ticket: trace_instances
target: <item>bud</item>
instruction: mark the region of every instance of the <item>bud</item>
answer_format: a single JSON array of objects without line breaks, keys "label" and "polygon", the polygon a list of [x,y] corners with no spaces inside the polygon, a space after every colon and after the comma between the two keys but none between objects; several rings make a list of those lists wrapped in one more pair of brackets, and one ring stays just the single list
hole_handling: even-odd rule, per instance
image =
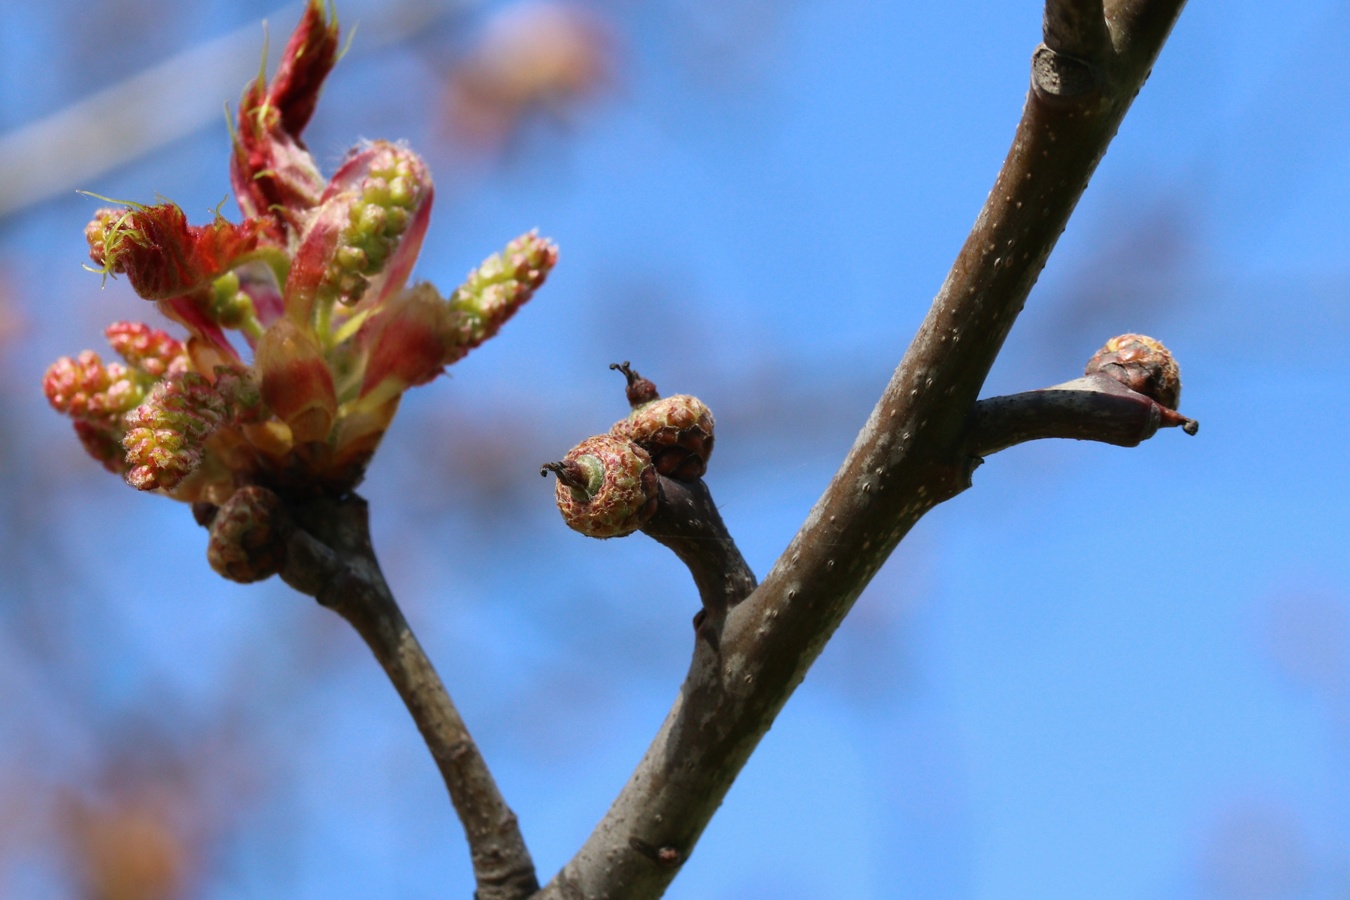
[{"label": "bud", "polygon": [[115,380],[116,371],[105,367],[97,352],[85,350],[76,358],[62,357],[48,367],[43,380],[44,393],[52,407],[58,411],[76,418],[95,418],[105,416],[116,410],[107,394]]},{"label": "bud", "polygon": [[555,244],[532,231],[511,241],[500,254],[490,257],[471,273],[450,299],[453,314],[451,344],[445,363],[453,363],[498,332],[500,328],[533,294],[544,282],[558,258],[558,250]]},{"label": "bud", "polygon": [[552,470],[557,476],[555,493],[558,507],[568,526],[585,535],[598,538],[623,537],[642,527],[656,511],[659,487],[657,473],[647,453],[632,442],[610,435],[599,435],[587,439],[572,449],[561,462],[547,464],[540,470],[543,475]]},{"label": "bud", "polygon": [[142,323],[117,322],[108,326],[104,333],[111,347],[131,366],[157,379],[173,371],[182,371],[186,365],[186,351],[184,345],[163,331]]},{"label": "bud", "polygon": [[299,321],[307,320],[315,302],[353,306],[363,301],[372,306],[404,286],[413,266],[426,230],[434,191],[430,175],[421,159],[409,149],[387,142],[374,142],[352,153],[331,180],[318,206],[306,220],[287,281],[286,292],[288,313]]},{"label": "bud", "polygon": [[316,337],[289,318],[280,318],[264,333],[257,347],[255,366],[260,373],[262,398],[277,416],[290,427],[296,443],[325,440],[330,433],[338,409],[333,377]]},{"label": "bud", "polygon": [[280,498],[272,490],[251,484],[236,491],[210,516],[210,535],[207,552],[208,562],[217,573],[235,582],[250,583],[265,579],[279,572],[285,564],[289,524]]},{"label": "bud", "polygon": [[158,490],[171,491],[200,465],[204,456],[205,442],[225,420],[227,412],[224,401],[203,376],[194,372],[187,372],[158,382],[145,402],[126,415],[123,443],[126,452],[127,482],[141,491]]},{"label": "bud", "polygon": [[184,212],[173,203],[150,206],[135,205],[125,209],[100,209],[85,230],[95,271],[105,274],[125,274],[138,295],[148,300],[169,300],[208,289],[212,281],[232,268],[249,260],[261,248],[280,248],[267,220],[249,219],[237,225],[217,215],[209,226],[189,226]]},{"label": "bud", "polygon": [[366,407],[376,405],[409,387],[426,383],[441,373],[445,366],[451,309],[432,285],[420,284],[400,293],[379,309],[363,330],[362,339],[371,343],[360,393]]},{"label": "bud", "polygon": [[324,180],[300,136],[314,111],[323,82],[336,62],[339,50],[337,21],[328,19],[322,0],[309,0],[299,24],[289,40],[270,85],[265,84],[262,74],[248,87],[241,101],[230,172],[231,180],[241,210],[249,217],[274,216],[288,229],[318,201],[324,190]]},{"label": "bud", "polygon": [[691,481],[703,477],[715,442],[715,423],[711,411],[701,400],[690,395],[676,395],[660,399],[654,384],[637,373],[627,362],[610,366],[623,372],[628,382],[627,393],[633,410],[627,418],[615,423],[610,434],[633,441],[648,453],[659,474],[683,481]]},{"label": "bud", "polygon": [[1172,355],[1163,344],[1153,338],[1138,334],[1123,334],[1109,340],[1089,361],[1085,370],[1086,376],[1100,372],[1110,376],[1136,392],[1147,396],[1166,408],[1178,409],[1181,386],[1179,367]]},{"label": "bud", "polygon": [[85,350],[76,358],[63,357],[50,366],[44,376],[44,393],[54,409],[77,420],[85,420],[110,433],[115,432],[120,436],[120,420],[123,415],[137,406],[144,400],[154,381],[142,370],[117,363],[104,364],[98,354]]}]

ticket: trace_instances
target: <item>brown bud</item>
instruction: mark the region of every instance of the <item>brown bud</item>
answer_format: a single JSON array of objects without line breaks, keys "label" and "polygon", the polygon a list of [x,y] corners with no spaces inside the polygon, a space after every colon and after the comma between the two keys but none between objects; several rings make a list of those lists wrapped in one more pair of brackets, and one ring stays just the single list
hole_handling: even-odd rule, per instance
[{"label": "brown bud", "polygon": [[546,464],[540,474],[552,471],[557,475],[556,498],[559,509],[569,527],[591,537],[603,538],[622,537],[642,527],[655,513],[658,500],[658,476],[648,454],[632,442],[612,435],[599,435],[587,439],[572,449],[561,462]]},{"label": "brown bud", "polygon": [[660,474],[683,481],[691,481],[703,477],[714,445],[714,418],[707,406],[696,397],[681,394],[654,400],[639,406],[627,417],[611,426],[611,434],[629,439],[647,451]]},{"label": "brown bud", "polygon": [[1084,375],[1092,375],[1099,372],[1108,375],[1133,390],[1150,398],[1168,409],[1178,409],[1181,386],[1179,367],[1172,355],[1163,344],[1153,338],[1138,334],[1123,334],[1109,340],[1089,361]]},{"label": "brown bud", "polygon": [[242,583],[259,581],[279,572],[285,563],[286,532],[288,523],[282,502],[276,494],[266,488],[251,485],[239,489],[217,510],[211,521],[207,557],[212,568],[227,579]]},{"label": "brown bud", "polygon": [[659,394],[654,383],[633,370],[629,361],[611,364],[609,369],[621,371],[627,380],[626,395],[631,407],[635,408],[659,398]]}]

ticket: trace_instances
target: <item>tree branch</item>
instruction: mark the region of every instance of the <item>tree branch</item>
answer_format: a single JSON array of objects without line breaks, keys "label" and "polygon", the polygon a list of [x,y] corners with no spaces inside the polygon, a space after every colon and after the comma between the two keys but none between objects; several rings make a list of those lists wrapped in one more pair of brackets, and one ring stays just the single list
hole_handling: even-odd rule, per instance
[{"label": "tree branch", "polygon": [[[1032,86],[1008,156],[983,209],[917,335],[836,476],[763,583],[728,614],[719,648],[697,640],[689,673],[669,715],[634,773],[584,846],[539,895],[548,898],[648,898],[661,896],[759,740],[863,589],[901,539],[926,511],[967,488],[977,459],[968,451],[973,406],[995,357],[1102,155],[1144,81],[1184,0],[1122,0],[1105,9],[1112,44],[1103,47],[1090,37],[1073,49],[1088,58],[1069,59],[1062,34],[1050,34],[1032,62]],[[1061,77],[1085,67],[1091,78]]]},{"label": "tree branch", "polygon": [[1198,423],[1123,385],[1108,375],[1100,373],[1045,389],[981,400],[976,405],[968,443],[970,456],[985,457],[1017,444],[1045,438],[1065,438],[1097,441],[1125,447],[1133,447],[1153,436],[1159,428],[1180,426],[1188,435],[1198,433]]},{"label": "tree branch", "polygon": [[476,900],[520,900],[538,889],[534,867],[514,815],[503,798],[483,758],[437,674],[401,612],[381,572],[370,541],[366,502],[352,495],[344,500],[321,499],[290,509],[299,526],[290,537],[282,578],[297,590],[311,596],[346,619],[367,643],[406,705],[439,768],[468,840],[477,885]]},{"label": "tree branch", "polygon": [[1085,61],[1103,60],[1110,53],[1110,35],[1107,27],[1102,0],[1047,0],[1044,11],[1043,24],[1044,43],[1051,51]]},{"label": "tree branch", "polygon": [[[757,580],[728,532],[706,485],[702,478],[688,482],[660,476],[660,500],[653,518],[641,529],[645,534],[672,550],[690,570],[700,594],[705,615],[715,621],[719,629],[727,611],[751,593],[757,585]],[[707,619],[700,619],[700,628]]]}]

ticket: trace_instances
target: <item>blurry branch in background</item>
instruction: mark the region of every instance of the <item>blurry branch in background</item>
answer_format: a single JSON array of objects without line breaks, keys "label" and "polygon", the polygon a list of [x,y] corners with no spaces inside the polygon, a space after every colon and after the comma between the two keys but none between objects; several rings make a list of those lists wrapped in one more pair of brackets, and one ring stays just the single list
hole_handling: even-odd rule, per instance
[{"label": "blurry branch in background", "polygon": [[538,113],[565,120],[578,100],[590,96],[611,80],[614,37],[605,20],[580,5],[558,2],[527,2],[506,6],[485,24],[478,39],[454,64],[445,80],[444,107],[453,140],[471,150],[494,153],[507,144],[526,117]]},{"label": "blurry branch in background", "polygon": [[[543,890],[544,897],[658,897],[667,889],[754,748],[856,599],[905,534],[925,512],[968,488],[979,455],[1024,439],[1061,434],[1120,438],[1115,419],[1145,416],[1132,424],[1139,440],[1163,405],[1157,398],[1124,396],[1094,380],[1072,389],[1102,394],[1090,403],[1005,398],[977,412],[977,397],[995,358],[1087,183],[1143,83],[1184,3],[1179,0],[1077,0],[1047,0],[1044,42],[1033,54],[1030,92],[1009,153],[981,213],[917,335],[836,476],[763,583],[729,610],[715,641],[696,640],[691,668],[678,698],[638,768],[581,850]],[[1140,372],[1133,354],[1144,339],[1127,334],[1104,347],[1099,376],[1123,379],[1132,393],[1169,368],[1164,361]],[[1175,405],[1180,381],[1160,395]]]},{"label": "blurry branch in background", "polygon": [[[98,176],[223,119],[223,108],[216,98],[234,96],[259,67],[260,25],[251,23],[228,34],[193,47],[123,81],[114,84],[54,114],[0,136],[0,219],[43,200],[90,185]],[[362,37],[354,52],[370,53],[404,40],[455,14],[477,5],[481,0],[397,0],[384,6],[361,31]],[[291,4],[273,11],[268,20],[285,23],[298,17],[300,4]],[[347,14],[360,19],[360,11],[343,9]]]}]

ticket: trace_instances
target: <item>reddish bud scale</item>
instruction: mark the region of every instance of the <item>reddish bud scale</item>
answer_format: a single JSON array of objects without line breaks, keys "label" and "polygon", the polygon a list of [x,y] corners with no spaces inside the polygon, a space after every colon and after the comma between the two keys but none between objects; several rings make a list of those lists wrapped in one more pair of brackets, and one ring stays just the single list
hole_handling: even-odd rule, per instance
[{"label": "reddish bud scale", "polygon": [[585,487],[569,486],[560,474],[555,486],[555,495],[559,510],[568,526],[585,535],[598,538],[624,537],[644,525],[656,511],[659,488],[657,474],[647,453],[633,443],[611,435],[599,435],[587,439],[569,451],[562,463],[547,467],[557,471],[571,463],[577,464],[575,470],[585,476]]},{"label": "reddish bud scale", "polygon": [[[311,209],[319,202],[325,183],[316,163],[299,140],[278,131],[267,113],[273,111],[265,108],[245,112],[252,101],[247,93],[241,108],[239,137],[231,164],[231,180],[240,209],[247,218],[269,216],[286,232],[293,230],[304,211]],[[250,118],[260,119],[259,125],[247,123]]]},{"label": "reddish bud scale", "polygon": [[1093,357],[1086,366],[1085,375],[1092,375],[1099,372],[1109,375],[1131,389],[1152,399],[1168,409],[1178,409],[1181,386],[1179,367],[1171,353],[1162,343],[1148,336],[1137,334],[1123,334],[1109,340]]},{"label": "reddish bud scale", "polygon": [[101,209],[86,229],[91,259],[104,272],[126,275],[137,295],[149,300],[167,300],[207,289],[212,280],[245,261],[261,246],[276,245],[276,236],[270,232],[270,222],[258,219],[248,219],[237,225],[218,216],[210,225],[188,226],[185,214],[177,205],[166,203],[127,209]]},{"label": "reddish bud scale", "polygon": [[246,216],[272,216],[286,227],[293,226],[301,213],[317,204],[324,188],[324,180],[300,137],[314,111],[323,82],[335,64],[338,56],[338,24],[328,19],[322,0],[310,0],[300,21],[287,44],[269,87],[260,76],[246,91],[241,101],[230,173],[238,202]]},{"label": "reddish bud scale", "polygon": [[324,0],[309,0],[301,19],[287,43],[268,92],[269,105],[278,111],[280,129],[299,137],[314,112],[324,80],[337,62],[339,49],[339,27],[335,19],[329,20]]},{"label": "reddish bud scale", "polygon": [[450,316],[450,309],[432,285],[420,284],[395,296],[366,325],[363,339],[371,343],[360,393],[361,398],[377,392],[398,391],[430,381],[444,370],[446,351],[447,320]]},{"label": "reddish bud scale", "polygon": [[683,481],[691,481],[704,476],[715,441],[715,424],[711,411],[698,398],[688,395],[675,395],[648,402],[636,408],[627,418],[615,423],[611,430],[611,434],[631,440],[646,451],[660,474]]},{"label": "reddish bud scale", "polygon": [[288,318],[281,318],[266,331],[258,343],[255,365],[261,376],[261,396],[275,414],[290,427],[297,443],[323,440],[328,437],[337,414],[337,400],[332,373],[314,335]]},{"label": "reddish bud scale", "polygon": [[210,535],[207,552],[208,562],[215,571],[232,581],[250,583],[265,579],[280,571],[286,560],[286,523],[285,510],[279,497],[272,491],[255,484],[238,489],[214,513],[210,520]]}]

